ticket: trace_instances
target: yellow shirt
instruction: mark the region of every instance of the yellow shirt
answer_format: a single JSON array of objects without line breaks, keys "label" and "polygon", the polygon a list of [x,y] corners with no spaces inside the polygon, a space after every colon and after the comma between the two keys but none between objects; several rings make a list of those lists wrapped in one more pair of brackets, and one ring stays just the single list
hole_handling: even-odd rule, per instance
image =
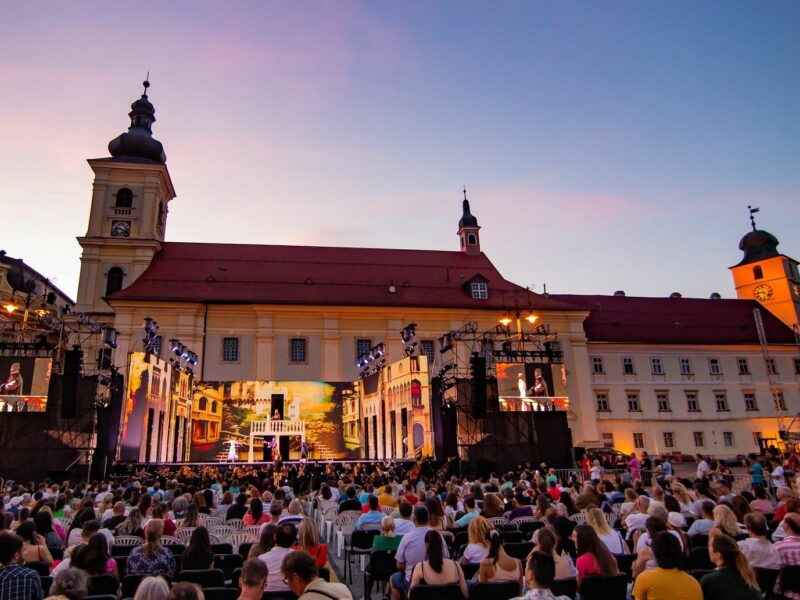
[{"label": "yellow shirt", "polygon": [[397,503],[396,499],[392,496],[388,494],[382,494],[378,496],[379,505],[383,506],[396,507]]},{"label": "yellow shirt", "polygon": [[643,572],[636,579],[632,591],[632,595],[635,600],[703,600],[703,593],[699,583],[692,575],[676,569],[663,569],[657,568]]}]

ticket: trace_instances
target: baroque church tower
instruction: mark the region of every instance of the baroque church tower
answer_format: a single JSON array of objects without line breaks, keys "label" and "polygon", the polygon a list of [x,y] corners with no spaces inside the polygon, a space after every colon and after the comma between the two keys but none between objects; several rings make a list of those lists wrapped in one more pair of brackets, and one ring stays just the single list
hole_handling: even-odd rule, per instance
[{"label": "baroque church tower", "polygon": [[100,315],[113,313],[104,298],[134,282],[148,266],[164,240],[169,201],[175,197],[175,192],[166,164],[166,157],[162,144],[152,137],[152,126],[155,121],[155,109],[147,97],[149,82],[145,80],[143,94],[131,106],[129,130],[111,141],[108,146],[110,157],[87,160],[95,175],[88,228],[85,236],[77,238],[82,248],[80,279],[75,311]]},{"label": "baroque church tower", "polygon": [[756,299],[768,310],[798,333],[800,314],[800,274],[798,270],[798,261],[780,253],[777,249],[779,242],[775,236],[766,231],[757,229],[753,215],[759,209],[751,209],[751,221],[752,231],[748,232],[740,241],[739,248],[744,254],[742,260],[736,265],[731,267],[738,299]]}]

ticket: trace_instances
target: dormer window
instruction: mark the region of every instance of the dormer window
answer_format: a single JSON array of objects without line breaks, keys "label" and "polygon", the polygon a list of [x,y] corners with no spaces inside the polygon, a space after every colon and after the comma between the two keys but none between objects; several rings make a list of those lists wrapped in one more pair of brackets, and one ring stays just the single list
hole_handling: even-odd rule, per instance
[{"label": "dormer window", "polygon": [[124,187],[119,189],[116,195],[115,203],[115,207],[124,208],[131,208],[132,204],[133,192],[128,188]]},{"label": "dormer window", "polygon": [[488,286],[486,282],[474,281],[471,284],[471,295],[473,299],[488,299]]}]

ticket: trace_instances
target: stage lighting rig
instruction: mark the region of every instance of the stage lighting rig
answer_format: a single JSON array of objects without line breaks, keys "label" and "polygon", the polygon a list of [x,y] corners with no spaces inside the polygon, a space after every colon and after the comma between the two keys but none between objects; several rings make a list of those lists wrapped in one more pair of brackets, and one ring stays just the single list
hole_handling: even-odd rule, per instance
[{"label": "stage lighting rig", "polygon": [[169,339],[170,351],[174,356],[169,359],[170,364],[177,369],[193,375],[193,369],[197,364],[199,360],[199,355],[175,338]]},{"label": "stage lighting rig", "polygon": [[104,345],[112,349],[117,349],[117,337],[118,333],[115,328],[109,325],[102,326],[103,338]]},{"label": "stage lighting rig", "polygon": [[146,317],[143,322],[143,326],[145,334],[143,339],[144,351],[149,354],[155,354],[158,342],[158,324],[151,317]]},{"label": "stage lighting rig", "polygon": [[418,344],[415,339],[417,323],[410,323],[401,330],[401,340],[404,346],[404,356],[411,356],[415,354]]}]

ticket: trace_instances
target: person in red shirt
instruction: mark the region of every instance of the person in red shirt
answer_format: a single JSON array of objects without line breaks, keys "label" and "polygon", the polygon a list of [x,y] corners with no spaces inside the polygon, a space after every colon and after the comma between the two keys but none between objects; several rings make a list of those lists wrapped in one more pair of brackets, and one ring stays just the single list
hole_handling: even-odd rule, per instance
[{"label": "person in red shirt", "polygon": [[573,531],[573,537],[576,543],[577,555],[576,567],[578,572],[577,576],[579,589],[584,579],[589,576],[609,577],[618,574],[618,568],[616,560],[591,526],[587,524],[579,524]]},{"label": "person in red shirt", "polygon": [[775,495],[779,502],[774,514],[773,519],[773,523],[780,523],[784,518],[787,512],[787,504],[792,498],[792,493],[790,488],[781,486],[777,488]]},{"label": "person in red shirt", "polygon": [[419,502],[419,498],[414,494],[414,488],[412,484],[408,483],[405,487],[405,490],[403,496],[412,506],[417,504]]},{"label": "person in red shirt", "polygon": [[548,488],[547,493],[551,498],[553,502],[557,502],[560,498],[561,491],[557,488],[557,482],[551,481]]}]

